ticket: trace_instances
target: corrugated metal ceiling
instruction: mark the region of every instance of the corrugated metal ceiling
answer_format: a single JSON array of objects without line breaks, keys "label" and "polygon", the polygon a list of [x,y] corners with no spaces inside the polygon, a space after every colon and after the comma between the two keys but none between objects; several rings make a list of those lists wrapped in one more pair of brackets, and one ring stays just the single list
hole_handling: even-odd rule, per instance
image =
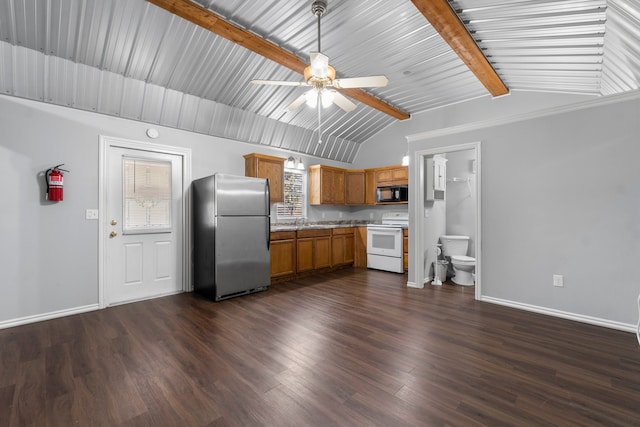
[{"label": "corrugated metal ceiling", "polygon": [[[334,106],[323,111],[323,144],[316,143],[317,111],[304,107],[291,112],[285,108],[305,89],[250,85],[251,78],[301,81],[301,76],[142,0],[0,0],[0,90],[4,94],[276,147],[351,163],[362,143],[396,120],[359,102],[354,112],[346,113]],[[510,90],[565,92],[599,96],[637,89],[640,76],[640,3],[629,0],[457,0],[450,3]],[[322,19],[322,48],[341,78],[385,74],[390,80],[388,86],[368,92],[412,114],[489,94],[409,0],[329,0],[328,12]],[[200,5],[308,60],[308,53],[317,47],[316,21],[310,10],[311,1],[291,0],[199,0]]]}]

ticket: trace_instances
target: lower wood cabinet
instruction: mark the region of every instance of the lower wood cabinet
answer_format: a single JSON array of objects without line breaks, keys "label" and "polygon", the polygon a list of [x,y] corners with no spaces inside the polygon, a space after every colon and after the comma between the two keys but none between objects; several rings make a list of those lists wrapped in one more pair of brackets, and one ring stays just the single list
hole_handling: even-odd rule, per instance
[{"label": "lower wood cabinet", "polygon": [[[271,279],[284,279],[294,277],[300,273],[307,274],[316,270],[321,270],[355,264],[356,253],[356,227],[346,227],[330,229],[310,229],[294,231],[279,231],[271,233]],[[364,265],[366,268],[366,253],[365,255]]]},{"label": "lower wood cabinet", "polygon": [[270,236],[271,236],[270,256],[271,260],[271,277],[274,278],[285,276],[294,275],[296,272],[296,231],[283,231],[281,232],[272,232]]},{"label": "lower wood cabinet", "polygon": [[355,239],[353,226],[346,228],[339,228],[333,229],[332,240],[332,266],[350,265],[354,263],[354,245]]},{"label": "lower wood cabinet", "polygon": [[408,230],[404,228],[403,233],[403,267],[405,271],[408,271]]},{"label": "lower wood cabinet", "polygon": [[331,267],[331,229],[314,229],[310,230],[297,230],[297,272],[303,272]]},{"label": "lower wood cabinet", "polygon": [[360,226],[355,228],[355,234],[354,262],[354,266],[356,267],[367,268],[367,226]]}]

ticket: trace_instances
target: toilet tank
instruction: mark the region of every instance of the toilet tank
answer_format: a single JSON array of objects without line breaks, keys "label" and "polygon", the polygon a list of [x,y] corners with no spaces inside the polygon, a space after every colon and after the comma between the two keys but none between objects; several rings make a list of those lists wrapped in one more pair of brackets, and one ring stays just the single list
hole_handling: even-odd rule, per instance
[{"label": "toilet tank", "polygon": [[442,245],[442,249],[443,253],[447,256],[461,255],[463,256],[467,254],[468,244],[469,240],[469,236],[453,235],[444,235],[440,237],[440,241]]}]

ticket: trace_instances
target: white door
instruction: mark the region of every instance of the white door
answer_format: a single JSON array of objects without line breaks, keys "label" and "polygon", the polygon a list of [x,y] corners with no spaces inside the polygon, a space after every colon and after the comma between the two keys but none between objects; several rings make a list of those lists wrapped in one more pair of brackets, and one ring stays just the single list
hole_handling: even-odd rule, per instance
[{"label": "white door", "polygon": [[105,256],[104,279],[104,305],[111,305],[176,293],[183,290],[182,257],[183,224],[182,211],[183,183],[182,156],[178,155],[112,146],[108,146],[106,153],[105,176],[105,194],[106,204],[102,218]]}]

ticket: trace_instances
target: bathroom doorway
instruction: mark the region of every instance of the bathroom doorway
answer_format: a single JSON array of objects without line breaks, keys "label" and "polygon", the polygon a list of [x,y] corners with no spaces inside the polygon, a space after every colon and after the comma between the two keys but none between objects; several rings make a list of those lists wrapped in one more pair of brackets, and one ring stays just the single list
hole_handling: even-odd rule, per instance
[{"label": "bathroom doorway", "polygon": [[[469,236],[469,248],[466,255],[476,258],[475,275],[475,298],[479,299],[481,295],[481,219],[480,214],[481,198],[481,182],[480,142],[416,151],[414,157],[416,165],[412,181],[420,185],[414,185],[410,212],[416,237],[411,244],[416,262],[412,263],[410,286],[421,288],[433,279],[433,264],[436,259],[436,244],[441,235],[450,234]],[[439,196],[433,197],[433,193],[426,190],[430,184],[428,174],[434,172],[428,168],[427,159],[433,159],[435,155],[446,159],[446,190]]]}]

